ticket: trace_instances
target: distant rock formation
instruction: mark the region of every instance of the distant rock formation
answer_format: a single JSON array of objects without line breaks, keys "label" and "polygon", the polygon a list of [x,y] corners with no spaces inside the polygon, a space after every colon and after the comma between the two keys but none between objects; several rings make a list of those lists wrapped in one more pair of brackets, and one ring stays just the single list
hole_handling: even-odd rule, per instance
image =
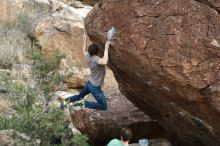
[{"label": "distant rock formation", "polygon": [[92,41],[103,47],[106,40],[106,31],[113,25],[116,29],[116,38],[113,42],[110,52],[109,66],[112,70],[118,82],[121,92],[132,102],[142,110],[160,123],[170,134],[170,138],[175,146],[220,146],[220,46],[220,2],[213,0],[171,0],[167,1],[155,0],[144,1],[130,0],[107,0],[96,5],[86,19],[86,28]]},{"label": "distant rock formation", "polygon": [[[83,19],[92,8],[93,7],[83,5],[78,2],[75,4],[80,5],[80,8],[75,8],[61,2],[57,0],[2,0],[0,3],[1,14],[0,15],[0,34],[1,32],[1,27],[8,27],[10,26],[22,27],[23,30],[29,38],[25,38],[26,41],[30,38],[35,39],[37,43],[35,44],[40,46],[45,54],[50,54],[53,50],[58,49],[62,52],[66,54],[67,64],[72,67],[75,66],[82,67],[85,63],[82,51],[82,46],[83,42],[82,40],[84,31],[84,26]],[[15,25],[19,22],[18,26]],[[29,49],[31,46],[29,43]],[[20,30],[16,31],[19,32]],[[18,37],[19,35],[14,38]]]}]

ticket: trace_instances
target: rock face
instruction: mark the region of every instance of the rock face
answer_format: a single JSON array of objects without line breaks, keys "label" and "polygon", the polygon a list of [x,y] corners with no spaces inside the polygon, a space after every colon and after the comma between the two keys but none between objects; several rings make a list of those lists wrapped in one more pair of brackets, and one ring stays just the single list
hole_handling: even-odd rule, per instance
[{"label": "rock face", "polygon": [[95,6],[86,19],[86,28],[92,41],[103,47],[106,40],[106,31],[113,25],[116,29],[115,39],[110,50],[110,57],[109,66],[114,73],[119,84],[121,92],[132,102],[142,110],[160,123],[170,134],[170,138],[174,145],[181,146],[220,146],[220,140],[220,73],[220,20],[219,1],[197,0],[172,0],[168,1],[154,0],[145,1],[133,0],[116,1],[112,0],[107,0]]},{"label": "rock face", "polygon": [[[147,137],[150,138],[166,137],[166,133],[157,122],[153,120],[148,116],[139,110],[132,104],[120,93],[116,89],[112,89],[108,88],[108,89],[105,93],[107,99],[108,105],[108,111],[103,111],[84,108],[77,110],[71,106],[70,108],[72,120],[77,129],[78,129],[84,134],[86,134],[95,145],[106,145],[111,139],[116,137],[120,138],[119,136],[121,128],[126,127],[130,127],[132,130],[134,135],[132,141],[137,141],[138,139]],[[86,97],[86,100],[91,101],[95,99],[92,96]]]}]

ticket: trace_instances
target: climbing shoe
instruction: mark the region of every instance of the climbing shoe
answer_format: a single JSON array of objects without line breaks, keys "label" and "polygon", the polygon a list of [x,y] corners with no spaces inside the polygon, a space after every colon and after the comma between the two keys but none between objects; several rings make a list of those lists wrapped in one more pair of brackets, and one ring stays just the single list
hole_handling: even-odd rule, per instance
[{"label": "climbing shoe", "polygon": [[60,109],[64,109],[70,102],[70,98],[66,98],[66,99],[62,101],[60,105]]},{"label": "climbing shoe", "polygon": [[82,99],[80,100],[72,106],[76,107],[84,107],[85,105],[85,101],[86,100]]}]

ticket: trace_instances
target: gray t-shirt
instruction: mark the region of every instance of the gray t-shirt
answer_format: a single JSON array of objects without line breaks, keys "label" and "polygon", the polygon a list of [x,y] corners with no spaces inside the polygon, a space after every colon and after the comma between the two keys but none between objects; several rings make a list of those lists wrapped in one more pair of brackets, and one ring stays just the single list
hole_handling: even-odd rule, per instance
[{"label": "gray t-shirt", "polygon": [[99,86],[103,85],[105,74],[106,74],[105,65],[99,65],[98,62],[100,58],[101,57],[95,56],[97,55],[90,56],[89,53],[86,55],[86,59],[88,63],[89,68],[91,72],[90,79],[89,79],[91,83],[95,86]]}]

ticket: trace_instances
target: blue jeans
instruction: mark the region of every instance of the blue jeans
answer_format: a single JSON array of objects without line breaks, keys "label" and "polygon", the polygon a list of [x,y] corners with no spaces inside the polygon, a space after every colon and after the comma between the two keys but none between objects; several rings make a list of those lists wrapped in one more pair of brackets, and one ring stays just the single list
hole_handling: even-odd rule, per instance
[{"label": "blue jeans", "polygon": [[86,85],[84,87],[80,92],[79,95],[75,95],[70,97],[70,102],[74,102],[79,100],[83,98],[88,94],[91,93],[94,97],[96,99],[97,103],[93,102],[85,101],[85,107],[95,109],[103,110],[107,110],[107,104],[106,99],[101,89],[101,86],[96,86],[92,85],[92,84],[89,80]]}]

